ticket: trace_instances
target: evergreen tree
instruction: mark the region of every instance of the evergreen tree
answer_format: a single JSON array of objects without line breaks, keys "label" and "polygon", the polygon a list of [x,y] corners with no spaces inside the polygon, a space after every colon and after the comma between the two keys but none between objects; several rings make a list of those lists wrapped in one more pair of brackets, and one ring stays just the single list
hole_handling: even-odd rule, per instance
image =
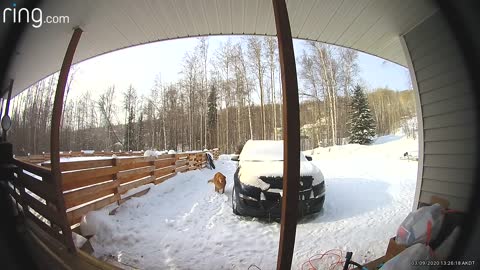
[{"label": "evergreen tree", "polygon": [[124,146],[126,147],[126,151],[132,150],[136,147],[135,140],[135,113],[137,106],[136,107],[137,101],[137,96],[136,91],[131,84],[124,94],[124,108],[126,113],[125,116],[126,117],[125,122],[125,133]]},{"label": "evergreen tree", "polygon": [[367,98],[361,87],[357,85],[354,90],[351,104],[350,119],[350,143],[367,144],[371,143],[372,139],[375,135],[375,124],[372,113],[370,111]]},{"label": "evergreen tree", "polygon": [[207,143],[208,141],[207,147],[211,148],[212,147],[216,146],[217,142],[216,141],[216,137],[217,115],[217,93],[216,89],[214,85],[212,85],[209,94],[207,102],[208,102],[207,124],[208,134]]},{"label": "evergreen tree", "polygon": [[136,145],[135,134],[135,112],[134,107],[131,107],[129,112],[126,126],[125,131],[125,144],[127,147],[126,151],[135,150],[137,149],[134,149]]},{"label": "evergreen tree", "polygon": [[136,151],[137,150],[144,150],[145,145],[144,140],[144,124],[143,117],[143,113],[142,111],[139,115],[138,122],[137,120],[138,126],[138,130],[137,135],[138,133],[137,145],[138,143]]}]

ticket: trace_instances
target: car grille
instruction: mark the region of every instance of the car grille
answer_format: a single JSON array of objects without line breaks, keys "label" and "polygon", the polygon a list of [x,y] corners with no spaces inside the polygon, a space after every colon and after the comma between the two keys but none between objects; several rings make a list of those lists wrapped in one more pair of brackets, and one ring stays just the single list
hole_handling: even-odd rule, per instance
[{"label": "car grille", "polygon": [[[323,188],[324,183],[322,182],[319,186],[312,187],[313,177],[311,176],[301,176],[299,184],[299,200],[307,200],[311,198],[313,192],[314,197],[318,195]],[[283,184],[282,177],[267,177],[263,176],[259,178],[270,185],[270,189],[276,189],[283,190]],[[266,201],[272,201],[276,202],[281,200],[281,195],[277,192],[272,192],[268,190],[264,193]]]},{"label": "car grille", "polygon": [[[270,185],[270,188],[281,189],[283,188],[283,181],[282,177],[269,177],[261,176],[260,179],[266,183]],[[300,179],[299,185],[300,191],[311,189],[313,180],[313,176],[301,176]]]}]

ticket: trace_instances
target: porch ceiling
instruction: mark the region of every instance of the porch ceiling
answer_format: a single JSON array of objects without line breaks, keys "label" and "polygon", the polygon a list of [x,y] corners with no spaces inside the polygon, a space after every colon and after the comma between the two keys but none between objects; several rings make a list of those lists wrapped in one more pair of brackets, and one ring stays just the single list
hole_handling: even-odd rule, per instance
[{"label": "porch ceiling", "polygon": [[[44,0],[42,5],[43,17],[56,15],[60,16],[69,15],[70,24],[44,24],[37,29],[29,25],[18,47],[7,76],[15,79],[13,95],[16,95],[36,82],[59,70],[74,26],[80,26],[84,31],[74,58],[75,63],[112,51],[151,42],[187,37],[240,34],[271,35],[276,33],[271,0],[139,0],[135,1],[123,0],[66,0],[60,1]],[[287,0],[293,38],[324,42],[351,48],[368,53],[405,66],[406,62],[399,37],[433,13],[437,9],[431,0]]]}]

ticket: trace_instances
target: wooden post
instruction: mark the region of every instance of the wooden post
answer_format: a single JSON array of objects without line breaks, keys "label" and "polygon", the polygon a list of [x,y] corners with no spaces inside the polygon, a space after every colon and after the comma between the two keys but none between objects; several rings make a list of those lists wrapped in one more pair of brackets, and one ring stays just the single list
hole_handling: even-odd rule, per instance
[{"label": "wooden post", "polygon": [[[8,90],[8,97],[6,101],[5,113],[4,114],[1,119],[2,119],[3,122],[3,119],[5,117],[9,118],[9,108],[11,99],[11,95],[13,87],[13,83],[14,81],[12,78],[9,83]],[[0,141],[6,142],[7,140],[7,131],[9,130],[3,129],[2,132],[2,140]]]},{"label": "wooden post", "polygon": [[3,113],[3,107],[4,99],[1,95],[0,98],[0,120],[2,119]]},{"label": "wooden post", "polygon": [[119,168],[118,163],[118,158],[116,157],[114,158],[112,158],[112,166],[116,168],[115,173],[112,180],[115,182],[117,182],[117,184],[114,191],[114,195],[115,197],[118,193],[118,198],[117,205],[120,205],[121,203],[121,197],[119,193],[119,189],[120,183],[118,179]]},{"label": "wooden post", "polygon": [[157,158],[157,157],[153,156],[155,157],[149,157],[146,159],[151,159],[150,163],[149,164],[149,165],[154,167],[152,173],[151,171],[150,175],[152,179],[150,183],[154,183],[155,185],[156,175],[155,177],[155,172],[157,168],[156,163],[155,165]]},{"label": "wooden post", "polygon": [[59,152],[60,150],[59,146],[60,140],[60,126],[63,108],[64,96],[66,84],[76,48],[83,31],[79,28],[75,28],[69,44],[61,67],[56,90],[52,114],[51,126],[50,147],[51,170],[53,179],[55,185],[57,200],[57,208],[63,221],[64,221],[61,227],[65,243],[70,252],[76,251],[76,249],[72,237],[71,229],[67,218],[66,211],[62,189],[62,176],[60,166],[60,156]]},{"label": "wooden post", "polygon": [[295,242],[298,206],[298,198],[300,171],[300,131],[298,87],[294,52],[290,26],[287,8],[285,0],[272,0],[278,40],[279,54],[283,92],[283,129],[284,151],[283,186],[283,193],[281,215],[281,224],[279,248],[277,262],[277,269],[290,269],[292,261]]}]

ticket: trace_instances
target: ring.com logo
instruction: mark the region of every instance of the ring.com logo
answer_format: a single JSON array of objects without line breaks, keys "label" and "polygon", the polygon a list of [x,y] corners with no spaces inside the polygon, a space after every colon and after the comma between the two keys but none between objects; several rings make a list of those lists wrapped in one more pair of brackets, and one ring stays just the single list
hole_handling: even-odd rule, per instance
[{"label": "ring.com logo", "polygon": [[14,23],[24,23],[22,22],[31,23],[32,27],[37,28],[41,27],[43,23],[48,24],[59,24],[66,23],[68,24],[70,20],[69,16],[47,16],[44,18],[42,10],[39,8],[35,8],[31,10],[24,8],[17,9],[16,4],[17,3],[13,3],[11,9],[9,6],[3,10],[3,23],[10,21]]}]

